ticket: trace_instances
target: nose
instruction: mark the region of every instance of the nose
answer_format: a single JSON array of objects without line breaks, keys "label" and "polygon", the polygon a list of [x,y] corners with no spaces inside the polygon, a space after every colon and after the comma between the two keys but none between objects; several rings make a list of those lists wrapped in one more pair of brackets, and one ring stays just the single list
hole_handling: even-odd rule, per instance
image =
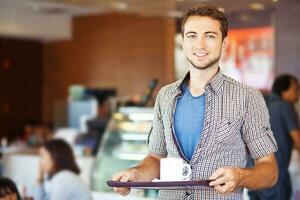
[{"label": "nose", "polygon": [[205,46],[205,39],[202,37],[198,37],[196,41],[195,42],[195,46],[198,48],[204,48]]}]

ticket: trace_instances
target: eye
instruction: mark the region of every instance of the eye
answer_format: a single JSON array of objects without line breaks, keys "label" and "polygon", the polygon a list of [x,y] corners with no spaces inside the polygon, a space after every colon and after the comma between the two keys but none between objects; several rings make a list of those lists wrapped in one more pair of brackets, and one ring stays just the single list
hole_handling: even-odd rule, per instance
[{"label": "eye", "polygon": [[209,39],[214,39],[215,37],[215,35],[207,35],[205,36]]},{"label": "eye", "polygon": [[188,38],[192,39],[198,37],[194,34],[189,34],[188,36],[187,34],[187,38]]}]

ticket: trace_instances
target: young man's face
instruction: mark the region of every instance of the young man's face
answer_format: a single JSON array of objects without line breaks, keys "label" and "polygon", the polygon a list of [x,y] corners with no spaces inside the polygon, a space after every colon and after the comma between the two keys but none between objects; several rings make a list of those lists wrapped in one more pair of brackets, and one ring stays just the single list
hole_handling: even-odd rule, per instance
[{"label": "young man's face", "polygon": [[218,64],[221,54],[223,48],[224,50],[227,46],[228,40],[227,38],[222,39],[222,33],[220,29],[220,23],[216,20],[209,17],[195,16],[191,16],[193,17],[189,17],[184,26],[184,30],[183,37],[182,46],[187,58],[190,62],[191,66],[200,70],[206,69],[213,66],[218,67]]}]

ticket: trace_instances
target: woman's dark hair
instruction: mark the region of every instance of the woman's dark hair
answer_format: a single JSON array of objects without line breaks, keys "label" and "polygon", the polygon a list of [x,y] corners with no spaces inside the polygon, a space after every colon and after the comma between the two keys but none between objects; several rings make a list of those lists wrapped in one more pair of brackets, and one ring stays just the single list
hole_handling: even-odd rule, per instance
[{"label": "woman's dark hair", "polygon": [[61,139],[53,139],[45,142],[43,146],[50,154],[53,161],[54,167],[53,171],[51,172],[50,172],[49,176],[50,178],[57,173],[63,170],[69,170],[75,173],[76,174],[80,174],[80,170],[75,160],[73,152],[71,147],[68,143]]},{"label": "woman's dark hair", "polygon": [[276,94],[281,97],[282,93],[283,92],[289,89],[292,83],[292,79],[293,80],[297,82],[298,82],[297,78],[291,75],[287,74],[283,74],[283,75],[278,76],[275,80],[272,87],[272,92]]},{"label": "woman's dark hair", "polygon": [[184,26],[189,17],[195,16],[208,17],[209,17],[215,20],[219,21],[220,25],[220,30],[222,34],[222,39],[223,39],[227,36],[228,30],[228,21],[224,13],[222,12],[216,7],[212,5],[206,5],[204,6],[203,6],[192,8],[186,13],[182,21],[181,26],[182,35],[184,38]]},{"label": "woman's dark hair", "polygon": [[[8,191],[10,195],[12,193],[16,194],[17,200],[21,200],[21,197],[15,183],[10,179],[9,178],[1,177],[0,180],[0,185],[1,191]],[[7,193],[5,194],[0,194],[1,195],[5,195],[3,196],[7,195]]]}]

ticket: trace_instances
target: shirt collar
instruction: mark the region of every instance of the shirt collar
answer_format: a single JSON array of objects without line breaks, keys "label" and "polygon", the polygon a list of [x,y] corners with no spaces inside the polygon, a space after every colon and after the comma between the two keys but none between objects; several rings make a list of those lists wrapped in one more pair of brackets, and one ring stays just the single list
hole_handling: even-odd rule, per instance
[{"label": "shirt collar", "polygon": [[[225,79],[225,77],[219,67],[217,74],[209,81],[208,82],[205,87],[205,90],[211,90],[216,94],[217,94],[221,91],[223,83]],[[188,72],[185,76],[184,78],[177,82],[180,84],[178,84],[176,89],[178,93],[182,94],[182,93],[181,89],[184,84],[187,84],[190,78],[190,72]]]},{"label": "shirt collar", "polygon": [[211,90],[217,94],[221,91],[225,78],[223,74],[220,69],[219,67],[217,74],[209,81],[205,87],[205,89],[213,89]]}]

